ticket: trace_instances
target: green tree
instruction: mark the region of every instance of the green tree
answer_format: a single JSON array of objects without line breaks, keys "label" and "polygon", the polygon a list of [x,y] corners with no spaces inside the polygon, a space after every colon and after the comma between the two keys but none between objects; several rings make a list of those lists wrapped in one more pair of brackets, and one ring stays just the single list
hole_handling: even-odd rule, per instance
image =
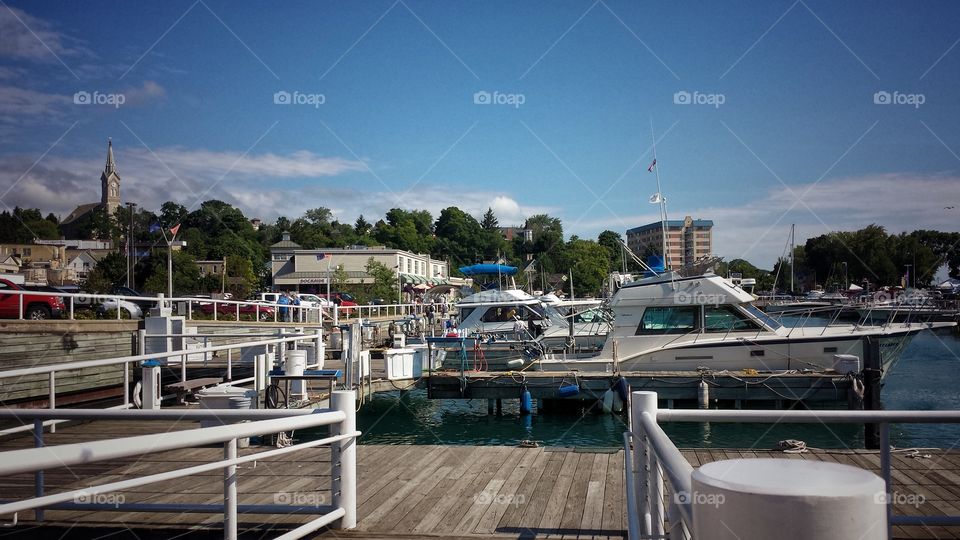
[{"label": "green tree", "polygon": [[259,280],[254,270],[252,262],[248,259],[237,255],[229,255],[226,260],[226,289],[238,299],[246,299],[258,286]]},{"label": "green tree", "polygon": [[493,208],[488,207],[488,209],[483,216],[481,223],[481,227],[485,230],[490,230],[497,229],[499,224],[497,219],[492,209]]},{"label": "green tree", "polygon": [[87,278],[81,285],[81,289],[87,292],[101,294],[107,294],[111,292],[114,287],[126,282],[127,272],[127,261],[125,257],[118,252],[110,252],[101,259],[94,268],[88,274]]},{"label": "green tree", "polygon": [[368,274],[373,277],[373,283],[369,290],[370,298],[379,298],[391,301],[397,298],[399,293],[396,287],[396,276],[390,268],[371,257],[366,264],[365,269]]},{"label": "green tree", "polygon": [[357,218],[354,227],[354,229],[357,236],[362,237],[368,234],[372,230],[372,225],[366,220],[362,214]]},{"label": "green tree", "polygon": [[333,270],[331,278],[331,284],[332,290],[341,291],[344,289],[347,284],[349,279],[349,275],[342,264],[336,266]]},{"label": "green tree", "polygon": [[626,255],[621,245],[622,237],[619,233],[609,230],[605,230],[599,234],[597,243],[606,249],[609,257],[608,272],[616,271],[622,269],[626,262]]},{"label": "green tree", "polygon": [[[191,294],[197,292],[200,287],[200,272],[193,255],[184,251],[174,251],[172,257],[174,295]],[[153,293],[167,293],[167,264],[166,253],[159,250],[143,263],[148,272],[144,282],[144,290]]]},{"label": "green tree", "polygon": [[563,250],[563,256],[559,262],[565,267],[572,271],[575,294],[579,296],[589,295],[594,296],[599,295],[609,272],[609,265],[610,257],[607,249],[596,242],[572,237]]},{"label": "green tree", "polygon": [[437,241],[436,253],[439,257],[451,259],[456,266],[473,263],[479,254],[478,249],[483,249],[482,242],[483,238],[480,223],[474,218],[456,207],[449,207],[441,211],[435,226]]}]

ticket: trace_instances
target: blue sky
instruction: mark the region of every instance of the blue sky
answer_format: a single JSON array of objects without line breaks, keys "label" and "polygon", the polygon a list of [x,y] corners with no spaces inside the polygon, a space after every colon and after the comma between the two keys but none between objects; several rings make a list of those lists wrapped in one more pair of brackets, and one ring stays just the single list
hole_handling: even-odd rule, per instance
[{"label": "blue sky", "polygon": [[[655,220],[657,208],[646,201],[656,189],[649,165],[652,121],[668,213],[715,220],[716,253],[728,259],[743,257],[769,268],[782,249],[791,223],[798,223],[798,239],[877,222],[893,231],[933,228],[956,231],[960,192],[959,5],[954,2],[744,2],[740,3],[530,2],[286,2],[276,5],[206,1],[128,4],[117,2],[9,2],[0,9],[0,201],[65,214],[76,204],[97,200],[106,138],[113,136],[124,198],[155,208],[169,198],[191,207],[212,196],[237,204],[251,217],[296,216],[315,206],[330,206],[340,219],[377,218],[394,205],[438,211],[454,204],[477,216],[492,205],[506,226],[540,211],[561,217],[568,232],[591,238],[604,229],[620,231]],[[74,103],[78,91],[107,102],[123,99],[122,105]],[[278,91],[301,103],[274,103]]]}]

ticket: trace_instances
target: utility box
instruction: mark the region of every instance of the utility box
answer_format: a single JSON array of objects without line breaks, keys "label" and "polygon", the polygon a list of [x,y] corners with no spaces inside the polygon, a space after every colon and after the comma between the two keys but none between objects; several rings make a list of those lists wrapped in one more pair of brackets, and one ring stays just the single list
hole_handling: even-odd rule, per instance
[{"label": "utility box", "polygon": [[387,380],[411,379],[414,377],[413,370],[415,349],[388,349],[384,351],[384,356]]}]

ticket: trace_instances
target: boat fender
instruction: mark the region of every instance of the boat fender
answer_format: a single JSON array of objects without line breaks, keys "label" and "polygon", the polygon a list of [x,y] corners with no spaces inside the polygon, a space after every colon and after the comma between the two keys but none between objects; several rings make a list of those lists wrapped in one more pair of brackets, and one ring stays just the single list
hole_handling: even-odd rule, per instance
[{"label": "boat fender", "polygon": [[523,366],[525,360],[517,358],[519,359],[514,359],[507,362],[506,365],[509,368],[518,368]]},{"label": "boat fender", "polygon": [[614,396],[615,393],[609,389],[604,393],[602,400],[602,409],[604,413],[611,413],[613,408]]},{"label": "boat fender", "polygon": [[614,386],[615,391],[622,402],[627,402],[629,399],[629,385],[625,377],[620,377],[617,381]]},{"label": "boat fender", "polygon": [[613,392],[613,405],[612,409],[614,413],[618,413],[622,412],[623,408],[624,401],[620,398],[620,394],[617,392]]},{"label": "boat fender", "polygon": [[570,397],[578,395],[580,391],[579,386],[575,384],[563,384],[558,388],[558,393],[559,397]]},{"label": "boat fender", "polygon": [[521,414],[530,414],[532,411],[532,400],[531,395],[525,384],[522,387],[520,399],[520,410]]}]

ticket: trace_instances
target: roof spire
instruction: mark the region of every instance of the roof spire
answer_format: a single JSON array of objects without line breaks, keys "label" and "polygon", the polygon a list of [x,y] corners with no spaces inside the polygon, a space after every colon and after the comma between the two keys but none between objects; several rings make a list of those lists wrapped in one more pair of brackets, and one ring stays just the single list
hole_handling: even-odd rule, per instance
[{"label": "roof spire", "polygon": [[107,176],[114,172],[116,168],[113,154],[112,145],[112,138],[108,138],[108,150],[107,159],[104,172]]}]

